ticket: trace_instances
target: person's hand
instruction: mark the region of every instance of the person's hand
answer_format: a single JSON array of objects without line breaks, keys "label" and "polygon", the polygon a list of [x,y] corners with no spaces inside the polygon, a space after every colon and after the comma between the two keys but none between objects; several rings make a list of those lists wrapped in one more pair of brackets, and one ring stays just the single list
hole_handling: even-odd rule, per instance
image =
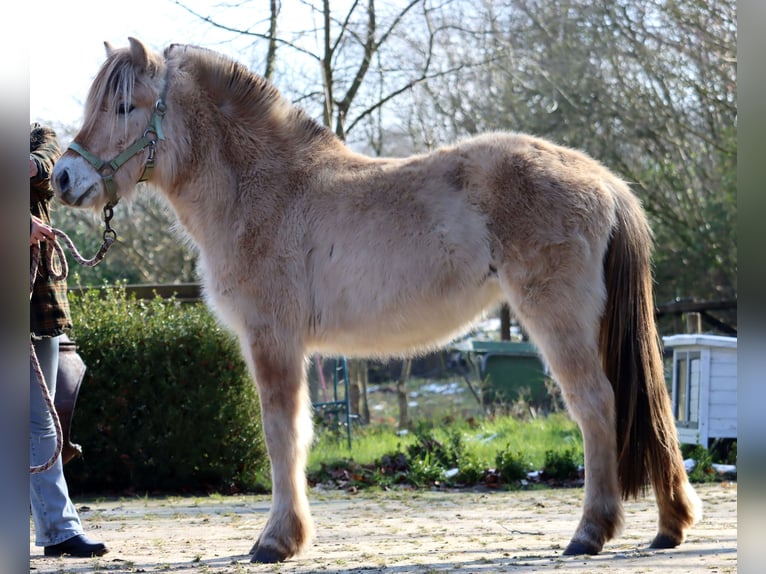
[{"label": "person's hand", "polygon": [[38,169],[37,164],[34,160],[30,154],[30,178],[36,177],[38,173]]},{"label": "person's hand", "polygon": [[41,241],[50,240],[55,240],[55,234],[52,228],[44,223],[41,219],[33,215],[31,217],[31,227],[30,246],[34,245]]}]

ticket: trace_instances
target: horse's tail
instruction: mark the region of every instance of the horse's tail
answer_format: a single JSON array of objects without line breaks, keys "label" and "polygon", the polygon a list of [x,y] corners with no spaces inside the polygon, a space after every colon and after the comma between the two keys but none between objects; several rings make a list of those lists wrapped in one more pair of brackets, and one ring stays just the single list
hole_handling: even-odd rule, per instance
[{"label": "horse's tail", "polygon": [[627,186],[621,184],[615,188],[617,222],[604,261],[604,271],[607,293],[606,305],[600,328],[600,349],[604,370],[614,389],[616,405],[618,476],[623,498],[635,497],[644,494],[650,481],[659,500],[672,500],[688,481],[677,441],[677,433],[665,381],[660,342],[656,326],[651,261],[652,235],[642,208]]}]

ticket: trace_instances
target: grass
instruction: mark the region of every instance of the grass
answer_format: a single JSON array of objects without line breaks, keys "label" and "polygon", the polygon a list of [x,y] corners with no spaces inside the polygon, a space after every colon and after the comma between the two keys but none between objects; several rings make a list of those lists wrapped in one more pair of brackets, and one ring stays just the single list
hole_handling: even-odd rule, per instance
[{"label": "grass", "polygon": [[404,451],[418,442],[418,432],[429,432],[440,442],[447,443],[455,433],[459,433],[468,452],[478,460],[493,463],[498,452],[505,450],[524,453],[524,457],[533,467],[542,468],[547,452],[573,449],[582,458],[582,437],[576,424],[564,413],[556,413],[524,421],[509,415],[493,418],[464,420],[444,419],[440,421],[418,420],[416,431],[399,431],[392,425],[378,424],[365,427],[355,426],[352,432],[352,448],[350,452],[344,439],[328,432],[320,432],[310,454],[309,471],[317,471],[322,464],[328,465],[339,460],[351,459],[361,464],[371,463],[392,452]]},{"label": "grass", "polygon": [[524,403],[506,410],[516,415],[486,416],[465,383],[458,380],[435,381],[414,379],[408,382],[409,416],[409,429],[399,430],[396,425],[399,407],[393,383],[370,387],[369,396],[372,424],[364,426],[353,424],[352,445],[349,451],[345,432],[336,432],[318,425],[308,464],[309,480],[323,482],[333,477],[347,484],[362,486],[379,485],[384,486],[404,482],[417,486],[440,484],[468,484],[484,483],[492,472],[507,484],[509,479],[502,467],[510,464],[516,468],[515,476],[522,480],[528,471],[541,470],[545,464],[561,457],[578,465],[582,465],[582,438],[577,426],[563,411],[540,417]]},{"label": "grass", "polygon": [[[541,416],[523,400],[502,410],[504,415],[485,416],[465,383],[458,380],[415,380],[408,381],[409,428],[400,431],[396,425],[399,407],[394,383],[370,387],[369,400],[372,422],[368,425],[353,424],[351,450],[348,446],[345,433],[318,425],[308,464],[309,480],[317,483],[334,482],[341,487],[389,486],[401,483],[418,487],[435,485],[462,486],[480,485],[511,487],[526,486],[533,480],[546,484],[575,484],[582,480],[583,451],[582,435],[576,423],[563,410]],[[698,461],[698,466],[690,476],[692,482],[718,480],[710,464],[720,458],[736,460],[736,443],[710,450],[684,445],[683,454]],[[538,475],[528,475],[533,471],[543,471]]]}]

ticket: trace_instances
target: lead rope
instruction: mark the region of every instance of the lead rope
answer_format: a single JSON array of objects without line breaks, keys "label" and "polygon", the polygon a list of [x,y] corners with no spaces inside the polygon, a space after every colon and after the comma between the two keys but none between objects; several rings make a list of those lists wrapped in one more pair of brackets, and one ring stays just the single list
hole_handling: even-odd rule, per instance
[{"label": "lead rope", "polygon": [[[39,386],[45,402],[54,422],[57,440],[55,451],[49,460],[43,464],[36,466],[30,466],[30,473],[34,474],[43,472],[51,468],[59,458],[63,445],[63,434],[62,427],[38,360],[32,340],[30,338],[30,352],[31,362],[36,374]],[[91,259],[83,258],[70,239],[63,231],[53,228],[55,235],[61,238],[72,252],[73,256],[78,263],[86,266],[93,267],[102,261],[106,253],[116,239],[116,232],[111,228],[109,223],[113,214],[112,207],[106,206],[104,212],[105,230],[103,234],[103,242],[95,256]],[[49,275],[55,280],[64,280],[68,274],[68,265],[63,250],[57,240],[47,243],[53,248],[48,250],[48,256],[44,263]],[[39,245],[35,245],[32,251],[30,281],[30,299],[31,299],[39,265],[40,249]],[[54,253],[58,257],[61,272],[57,272],[54,263]]]}]

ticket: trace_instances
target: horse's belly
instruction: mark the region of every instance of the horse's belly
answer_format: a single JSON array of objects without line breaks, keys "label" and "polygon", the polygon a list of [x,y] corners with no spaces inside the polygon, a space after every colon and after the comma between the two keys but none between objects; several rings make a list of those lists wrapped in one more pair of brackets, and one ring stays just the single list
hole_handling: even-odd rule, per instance
[{"label": "horse's belly", "polygon": [[354,316],[340,314],[337,321],[311,335],[308,344],[310,351],[330,355],[340,355],[369,358],[383,358],[415,355],[441,348],[470,329],[473,324],[498,305],[502,294],[497,280],[488,280],[472,289],[462,291],[443,298],[432,297],[412,302],[392,311],[381,312],[372,301],[368,313]]}]

